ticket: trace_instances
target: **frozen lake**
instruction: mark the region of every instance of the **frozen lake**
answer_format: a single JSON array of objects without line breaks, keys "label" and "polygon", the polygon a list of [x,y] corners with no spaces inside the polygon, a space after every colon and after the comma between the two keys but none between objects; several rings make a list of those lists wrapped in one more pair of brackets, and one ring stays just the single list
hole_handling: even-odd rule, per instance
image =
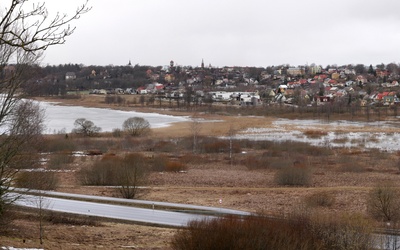
[{"label": "frozen lake", "polygon": [[100,127],[102,132],[110,132],[117,128],[122,130],[122,125],[125,120],[131,117],[141,117],[149,121],[151,128],[157,128],[169,126],[172,123],[188,121],[189,117],[184,117],[165,115],[154,113],[144,113],[133,111],[123,111],[99,108],[89,108],[78,106],[63,106],[52,103],[44,102],[40,102],[41,107],[45,110],[45,127],[46,125],[45,134],[70,133],[75,128],[74,125],[75,119],[84,118],[93,122],[96,126]]},{"label": "frozen lake", "polygon": [[[379,122],[360,122],[340,121],[326,122],[319,120],[298,120],[278,119],[274,121],[272,127],[264,128],[248,128],[244,131],[240,131],[234,138],[239,139],[262,140],[275,141],[297,141],[304,142],[319,146],[357,148],[373,148],[390,151],[396,151],[400,150],[400,117],[394,121],[388,122],[383,121]],[[142,117],[150,122],[151,128],[156,128],[165,127],[177,122],[191,121],[189,117],[185,117],[165,115],[154,113],[144,113],[133,111],[123,111],[99,108],[89,108],[78,106],[62,106],[46,102],[40,102],[41,106],[45,109],[46,113],[45,123],[46,127],[45,134],[70,133],[74,127],[75,119],[84,118],[91,121],[97,126],[101,128],[103,132],[111,132],[115,129],[122,129],[122,125],[125,120],[131,117]],[[315,137],[308,136],[303,132],[308,129],[326,131],[321,136]],[[217,122],[205,120],[204,122]]]}]

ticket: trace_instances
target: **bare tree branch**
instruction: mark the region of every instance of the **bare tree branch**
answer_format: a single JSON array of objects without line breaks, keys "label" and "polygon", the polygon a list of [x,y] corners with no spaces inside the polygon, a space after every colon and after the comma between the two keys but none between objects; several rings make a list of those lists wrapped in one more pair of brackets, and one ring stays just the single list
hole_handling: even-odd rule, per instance
[{"label": "bare tree branch", "polygon": [[20,164],[30,165],[31,161],[27,160],[26,156],[35,155],[31,151],[35,142],[38,142],[43,129],[43,112],[35,103],[21,101],[21,84],[27,80],[29,75],[27,70],[29,66],[37,64],[45,51],[48,47],[65,43],[66,39],[75,32],[75,27],[70,25],[91,9],[87,0],[70,15],[57,13],[51,16],[44,2],[29,5],[29,0],[10,0],[0,6],[0,219],[5,206],[12,201],[6,197],[14,181],[19,168],[24,167]]},{"label": "bare tree branch", "polygon": [[71,26],[71,22],[80,18],[84,14],[91,10],[91,7],[88,7],[88,0],[84,4],[80,5],[72,15],[62,14],[58,13],[53,17],[50,16],[45,4],[46,3],[41,3],[33,4],[32,8],[27,10],[26,3],[30,0],[12,0],[10,6],[6,8],[4,13],[1,17],[2,19],[0,23],[0,44],[7,44],[8,46],[21,48],[25,51],[30,52],[42,51],[53,45],[64,44],[66,40],[66,38],[74,33],[75,27]]}]

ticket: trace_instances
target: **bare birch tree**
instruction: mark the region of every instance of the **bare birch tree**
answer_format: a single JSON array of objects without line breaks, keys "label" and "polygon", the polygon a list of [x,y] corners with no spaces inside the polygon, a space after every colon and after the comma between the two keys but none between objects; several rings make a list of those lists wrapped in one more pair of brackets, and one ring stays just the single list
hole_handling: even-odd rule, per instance
[{"label": "bare birch tree", "polygon": [[0,4],[0,218],[3,213],[4,209],[11,201],[6,198],[17,172],[17,167],[21,161],[16,161],[21,156],[21,152],[34,142],[43,129],[41,112],[33,103],[21,102],[21,86],[29,77],[28,70],[30,66],[38,64],[45,50],[49,47],[65,43],[67,37],[73,34],[75,27],[70,25],[83,14],[89,11],[87,0],[70,15],[57,13],[52,16],[46,7],[45,3],[34,3],[28,0],[10,0]]}]

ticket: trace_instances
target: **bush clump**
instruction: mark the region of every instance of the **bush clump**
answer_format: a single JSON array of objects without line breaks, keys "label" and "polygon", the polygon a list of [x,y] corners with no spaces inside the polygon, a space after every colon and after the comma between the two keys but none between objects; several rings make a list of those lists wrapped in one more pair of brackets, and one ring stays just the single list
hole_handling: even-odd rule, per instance
[{"label": "bush clump", "polygon": [[135,153],[131,153],[121,156],[111,155],[105,155],[101,160],[96,162],[91,166],[83,169],[78,173],[78,177],[83,185],[88,185],[103,186],[105,185],[118,186],[122,197],[130,199],[135,198],[139,190],[139,186],[145,185],[148,172],[148,163],[146,158],[141,154]]},{"label": "bush clump", "polygon": [[174,161],[168,161],[165,167],[165,171],[170,172],[178,172],[185,171],[187,168],[185,164],[180,162]]},{"label": "bush clump", "polygon": [[188,224],[188,228],[179,230],[175,235],[171,243],[172,248],[176,250],[190,249],[194,250],[201,249],[224,249],[236,250],[280,249],[290,250],[307,249],[326,250],[331,249],[371,249],[375,244],[373,240],[372,231],[367,220],[360,218],[353,218],[347,217],[322,219],[320,218],[315,219],[308,216],[298,216],[291,218],[272,218],[259,216],[239,217],[231,216],[229,217],[198,221],[192,221]]},{"label": "bush clump", "polygon": [[321,191],[312,194],[306,197],[305,200],[306,205],[310,207],[331,207],[335,202],[335,197],[333,194],[326,191]]},{"label": "bush clump", "polygon": [[71,152],[62,152],[55,154],[55,153],[51,155],[49,160],[47,166],[49,169],[62,169],[66,167],[69,164],[73,163],[74,159],[74,157]]},{"label": "bush clump", "polygon": [[155,171],[160,172],[165,171],[166,166],[168,162],[168,160],[167,156],[163,155],[157,155],[153,157],[151,167],[152,171]]},{"label": "bush clump", "polygon": [[342,164],[339,169],[340,172],[360,173],[362,173],[368,171],[366,170],[368,169],[361,165],[363,164],[354,161],[350,162],[342,163]]},{"label": "bush clump", "polygon": [[217,141],[213,142],[205,143],[203,146],[205,154],[206,153],[218,153],[227,152],[229,149],[229,145],[228,141]]},{"label": "bush clump", "polygon": [[159,155],[154,157],[152,161],[152,165],[151,169],[154,171],[162,172],[166,171],[167,172],[177,172],[184,171],[188,168],[187,167],[185,163],[181,161],[173,160],[169,159],[167,156],[163,155]]},{"label": "bush clump", "polygon": [[278,185],[293,186],[308,186],[311,184],[312,178],[312,174],[309,168],[291,167],[284,167],[277,171],[276,175],[275,176],[275,180]]},{"label": "bush clump", "polygon": [[55,173],[53,172],[48,172],[39,171],[35,172],[20,172],[17,177],[15,182],[15,186],[20,188],[24,188],[40,190],[54,190],[57,188],[59,181]]}]

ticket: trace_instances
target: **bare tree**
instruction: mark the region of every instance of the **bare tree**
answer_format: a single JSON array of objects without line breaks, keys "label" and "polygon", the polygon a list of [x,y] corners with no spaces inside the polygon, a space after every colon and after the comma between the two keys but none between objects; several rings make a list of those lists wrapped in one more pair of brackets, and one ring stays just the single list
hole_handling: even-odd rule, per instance
[{"label": "bare tree", "polygon": [[368,197],[367,203],[368,211],[371,215],[377,219],[383,220],[387,222],[396,222],[400,217],[400,199],[399,192],[395,189],[391,183],[386,182],[378,185],[371,190]]},{"label": "bare tree", "polygon": [[57,13],[55,16],[51,16],[44,3],[31,3],[27,0],[12,0],[2,4],[0,12],[0,218],[5,206],[12,201],[6,198],[10,187],[17,172],[14,167],[18,165],[16,159],[21,156],[21,152],[34,142],[41,129],[40,112],[32,113],[39,110],[31,103],[20,104],[20,88],[22,84],[29,76],[27,69],[32,65],[37,64],[46,49],[52,46],[65,43],[67,37],[73,34],[75,27],[71,26],[72,22],[91,9],[87,7],[87,2],[78,7],[75,12],[71,15]]},{"label": "bare tree", "polygon": [[141,117],[131,117],[124,121],[123,126],[124,131],[132,136],[139,136],[148,134],[150,131],[150,123],[145,119]]},{"label": "bare tree", "polygon": [[44,3],[33,3],[30,8],[28,4],[29,0],[9,1],[9,4],[1,14],[0,31],[0,44],[9,49],[8,52],[12,52],[12,48],[21,49],[28,54],[36,54],[33,52],[42,52],[48,48],[48,47],[65,43],[67,37],[73,34],[75,27],[70,26],[71,22],[80,18],[80,16],[90,10],[87,5],[88,1],[87,1],[76,9],[75,13],[71,15],[57,13],[54,17],[51,17]]},{"label": "bare tree", "polygon": [[74,125],[75,127],[72,132],[74,133],[81,134],[84,136],[94,136],[98,134],[101,130],[101,128],[96,126],[95,126],[93,122],[84,118],[80,118],[76,120],[75,119]]},{"label": "bare tree", "polygon": [[231,124],[228,132],[229,142],[229,155],[230,163],[231,167],[233,163],[233,140],[235,135],[237,131],[234,128],[232,124]]},{"label": "bare tree", "polygon": [[43,129],[44,111],[40,108],[38,104],[31,101],[18,101],[3,120],[2,124],[0,126],[1,133],[0,140],[0,218],[7,205],[8,205],[14,201],[5,198],[16,178],[19,169],[28,167],[32,164],[33,165]]},{"label": "bare tree", "polygon": [[193,143],[192,147],[193,153],[197,153],[198,148],[198,144],[199,136],[201,129],[201,125],[200,121],[198,117],[193,117],[192,120],[192,124],[191,122],[190,128],[192,133],[193,139]]},{"label": "bare tree", "polygon": [[130,199],[134,199],[137,195],[139,186],[144,184],[146,179],[147,171],[148,173],[145,159],[142,155],[138,154],[127,154],[123,159],[117,175],[118,180],[116,181],[121,185],[120,190],[121,195],[125,198]]},{"label": "bare tree", "polygon": [[44,196],[43,191],[40,190],[34,199],[36,200],[34,200],[37,210],[38,208],[39,224],[39,236],[40,244],[43,245],[44,241],[44,220],[45,212],[49,209],[50,205],[51,205],[49,200]]},{"label": "bare tree", "polygon": [[118,186],[118,190],[124,198],[132,199],[137,196],[139,186],[145,183],[148,170],[148,165],[144,156],[135,152],[134,154],[128,154],[122,157],[106,155],[101,160],[96,162],[90,167],[82,169],[78,174],[79,177],[84,185],[111,185]]}]

